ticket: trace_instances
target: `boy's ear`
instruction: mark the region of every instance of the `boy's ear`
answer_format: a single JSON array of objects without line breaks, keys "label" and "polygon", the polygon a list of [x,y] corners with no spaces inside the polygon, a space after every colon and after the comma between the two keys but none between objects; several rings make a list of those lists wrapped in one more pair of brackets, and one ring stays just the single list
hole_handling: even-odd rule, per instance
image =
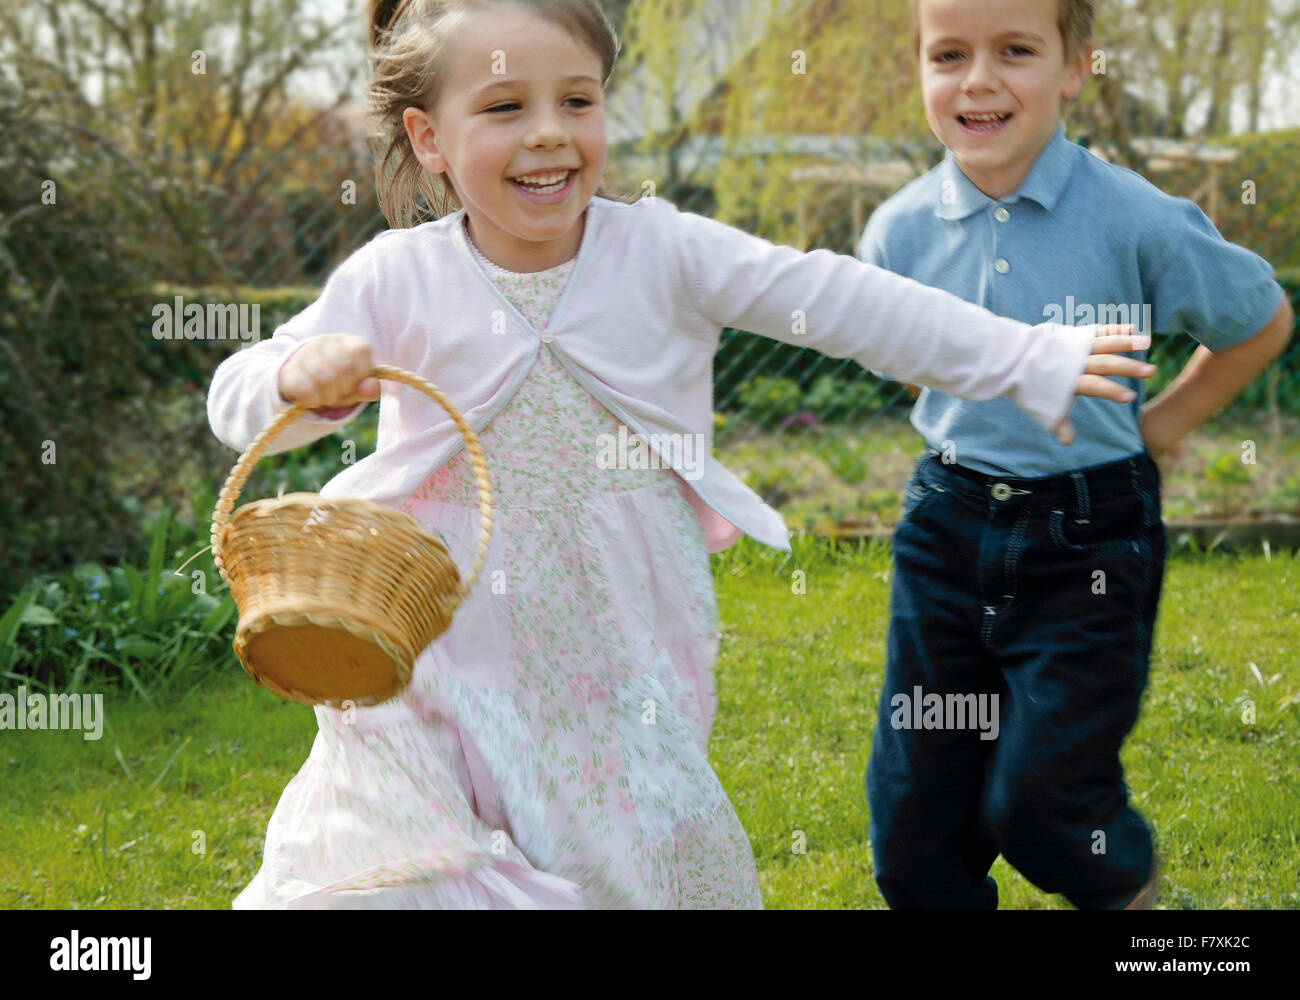
[{"label": "boy's ear", "polygon": [[403,113],[403,122],[414,154],[423,167],[435,173],[441,173],[447,170],[448,164],[439,147],[433,122],[425,110],[415,107],[407,107]]},{"label": "boy's ear", "polygon": [[1073,58],[1068,61],[1067,74],[1062,90],[1062,97],[1068,100],[1075,100],[1082,91],[1084,84],[1090,73],[1092,54],[1092,47],[1090,42],[1083,44]]}]

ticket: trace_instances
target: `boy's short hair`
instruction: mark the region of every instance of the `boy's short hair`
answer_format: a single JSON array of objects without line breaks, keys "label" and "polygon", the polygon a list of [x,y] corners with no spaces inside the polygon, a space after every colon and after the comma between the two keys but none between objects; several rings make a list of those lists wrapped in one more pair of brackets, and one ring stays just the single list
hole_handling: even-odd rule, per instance
[{"label": "boy's short hair", "polygon": [[[1057,24],[1063,41],[1066,60],[1071,59],[1086,47],[1091,40],[1095,13],[1096,0],[1057,0]],[[914,48],[919,54],[919,21],[917,8],[919,0],[911,0],[912,22]]]}]

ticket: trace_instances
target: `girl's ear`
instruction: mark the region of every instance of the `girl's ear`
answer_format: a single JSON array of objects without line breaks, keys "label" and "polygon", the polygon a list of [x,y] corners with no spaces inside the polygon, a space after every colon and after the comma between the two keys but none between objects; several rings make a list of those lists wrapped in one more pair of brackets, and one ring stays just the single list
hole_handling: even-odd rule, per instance
[{"label": "girl's ear", "polygon": [[407,107],[403,113],[403,122],[414,154],[423,167],[435,173],[444,173],[448,168],[448,164],[439,147],[433,122],[425,111],[416,107]]}]

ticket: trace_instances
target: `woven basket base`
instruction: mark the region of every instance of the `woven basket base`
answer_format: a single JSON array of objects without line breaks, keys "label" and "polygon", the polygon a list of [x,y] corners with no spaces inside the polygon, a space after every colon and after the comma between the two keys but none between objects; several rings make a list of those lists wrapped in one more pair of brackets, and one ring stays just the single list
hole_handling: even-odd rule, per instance
[{"label": "woven basket base", "polygon": [[305,704],[326,704],[338,706],[347,700],[359,705],[371,705],[388,699],[405,685],[397,664],[381,647],[344,629],[311,624],[270,627],[249,639],[244,651],[246,669],[265,686]]}]

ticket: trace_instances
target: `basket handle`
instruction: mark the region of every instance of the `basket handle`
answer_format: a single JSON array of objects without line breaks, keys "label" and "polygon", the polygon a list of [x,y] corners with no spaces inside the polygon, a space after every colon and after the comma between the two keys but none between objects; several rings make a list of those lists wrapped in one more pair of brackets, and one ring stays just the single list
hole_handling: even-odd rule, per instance
[{"label": "basket handle", "polygon": [[[463,437],[474,468],[477,490],[479,495],[482,526],[478,550],[470,575],[459,585],[458,596],[463,597],[482,570],[490,540],[492,517],[492,491],[484,455],[476,434],[447,396],[431,382],[400,367],[375,365],[370,373],[372,377],[400,382],[420,390],[440,405],[451,417]],[[221,552],[220,541],[229,523],[232,509],[255,464],[272,441],[292,422],[309,410],[301,404],[295,402],[263,429],[246,448],[231,471],[222,489],[212,517],[211,544],[215,565],[228,586],[230,582]]]}]

